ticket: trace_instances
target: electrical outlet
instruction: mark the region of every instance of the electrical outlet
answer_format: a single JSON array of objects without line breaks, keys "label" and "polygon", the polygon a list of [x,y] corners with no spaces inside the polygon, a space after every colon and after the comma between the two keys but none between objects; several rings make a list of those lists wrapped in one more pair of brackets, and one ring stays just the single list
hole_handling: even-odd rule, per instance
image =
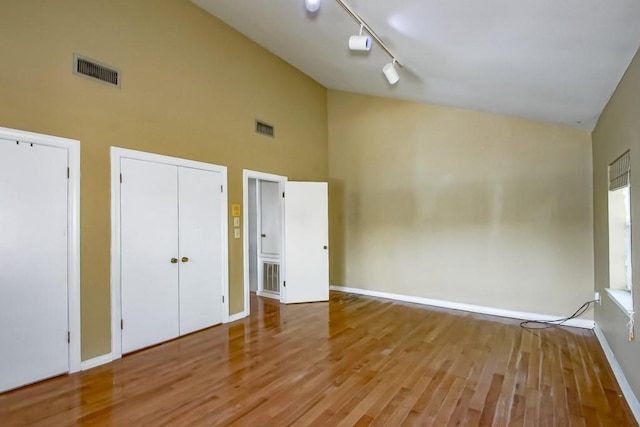
[{"label": "electrical outlet", "polygon": [[594,300],[600,305],[602,304],[601,297],[600,299],[600,294],[599,292],[595,292],[594,295]]}]

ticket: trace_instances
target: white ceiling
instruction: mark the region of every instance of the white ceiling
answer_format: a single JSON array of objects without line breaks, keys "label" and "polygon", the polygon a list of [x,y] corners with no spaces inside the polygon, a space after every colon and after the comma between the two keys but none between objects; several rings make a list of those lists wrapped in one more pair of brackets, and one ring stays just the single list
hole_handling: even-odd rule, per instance
[{"label": "white ceiling", "polygon": [[380,70],[391,58],[376,44],[369,53],[348,51],[348,37],[359,32],[359,25],[333,0],[323,0],[319,11],[313,14],[306,11],[302,0],[191,0],[195,3],[328,88],[365,94],[445,105],[562,124],[590,131],[595,127],[598,118],[640,45],[640,0],[344,0],[348,5],[365,20],[387,45],[404,67],[399,70],[400,82],[391,87]]}]

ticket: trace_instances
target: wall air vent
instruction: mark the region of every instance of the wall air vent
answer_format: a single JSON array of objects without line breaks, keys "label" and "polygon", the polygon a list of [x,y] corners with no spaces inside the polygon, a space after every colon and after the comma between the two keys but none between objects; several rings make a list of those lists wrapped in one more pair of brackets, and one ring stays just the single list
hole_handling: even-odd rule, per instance
[{"label": "wall air vent", "polygon": [[74,74],[85,76],[104,83],[114,87],[120,88],[121,79],[120,72],[112,67],[107,66],[77,54],[74,54],[74,66],[73,70]]},{"label": "wall air vent", "polygon": [[256,120],[256,132],[260,134],[272,137],[275,137],[275,131],[274,126],[266,123],[259,120]]}]

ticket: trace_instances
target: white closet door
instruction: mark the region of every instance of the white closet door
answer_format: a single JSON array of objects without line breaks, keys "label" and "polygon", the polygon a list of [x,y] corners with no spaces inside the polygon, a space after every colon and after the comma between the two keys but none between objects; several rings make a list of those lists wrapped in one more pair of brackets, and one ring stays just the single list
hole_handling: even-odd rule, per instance
[{"label": "white closet door", "polygon": [[67,227],[68,151],[64,149],[0,139],[0,392],[14,388],[69,371],[69,349],[67,339],[68,326]]},{"label": "white closet door", "polygon": [[284,302],[291,303],[321,301],[327,301],[329,297],[328,244],[328,200],[327,183],[317,182],[290,182],[285,183],[285,214],[286,282]]},{"label": "white closet door", "polygon": [[176,166],[130,159],[121,159],[122,182],[121,187],[121,297],[123,326],[122,335],[122,352],[126,353],[177,337],[179,333],[178,284],[179,267],[178,256],[178,237],[177,170]]},{"label": "white closet door", "polygon": [[221,323],[223,319],[222,286],[223,281],[222,250],[222,189],[222,173],[189,168],[179,167],[179,219],[180,241],[180,335]]}]

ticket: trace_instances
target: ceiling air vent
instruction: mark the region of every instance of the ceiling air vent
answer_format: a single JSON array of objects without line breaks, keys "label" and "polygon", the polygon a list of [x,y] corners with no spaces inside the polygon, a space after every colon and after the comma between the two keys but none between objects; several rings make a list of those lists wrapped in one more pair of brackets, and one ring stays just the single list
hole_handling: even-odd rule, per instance
[{"label": "ceiling air vent", "polygon": [[85,76],[107,84],[114,87],[120,87],[120,72],[116,69],[115,69],[74,53],[74,68],[73,72],[76,74]]},{"label": "ceiling air vent", "polygon": [[256,132],[260,134],[272,137],[275,137],[275,133],[274,126],[266,123],[259,120],[256,120]]}]

